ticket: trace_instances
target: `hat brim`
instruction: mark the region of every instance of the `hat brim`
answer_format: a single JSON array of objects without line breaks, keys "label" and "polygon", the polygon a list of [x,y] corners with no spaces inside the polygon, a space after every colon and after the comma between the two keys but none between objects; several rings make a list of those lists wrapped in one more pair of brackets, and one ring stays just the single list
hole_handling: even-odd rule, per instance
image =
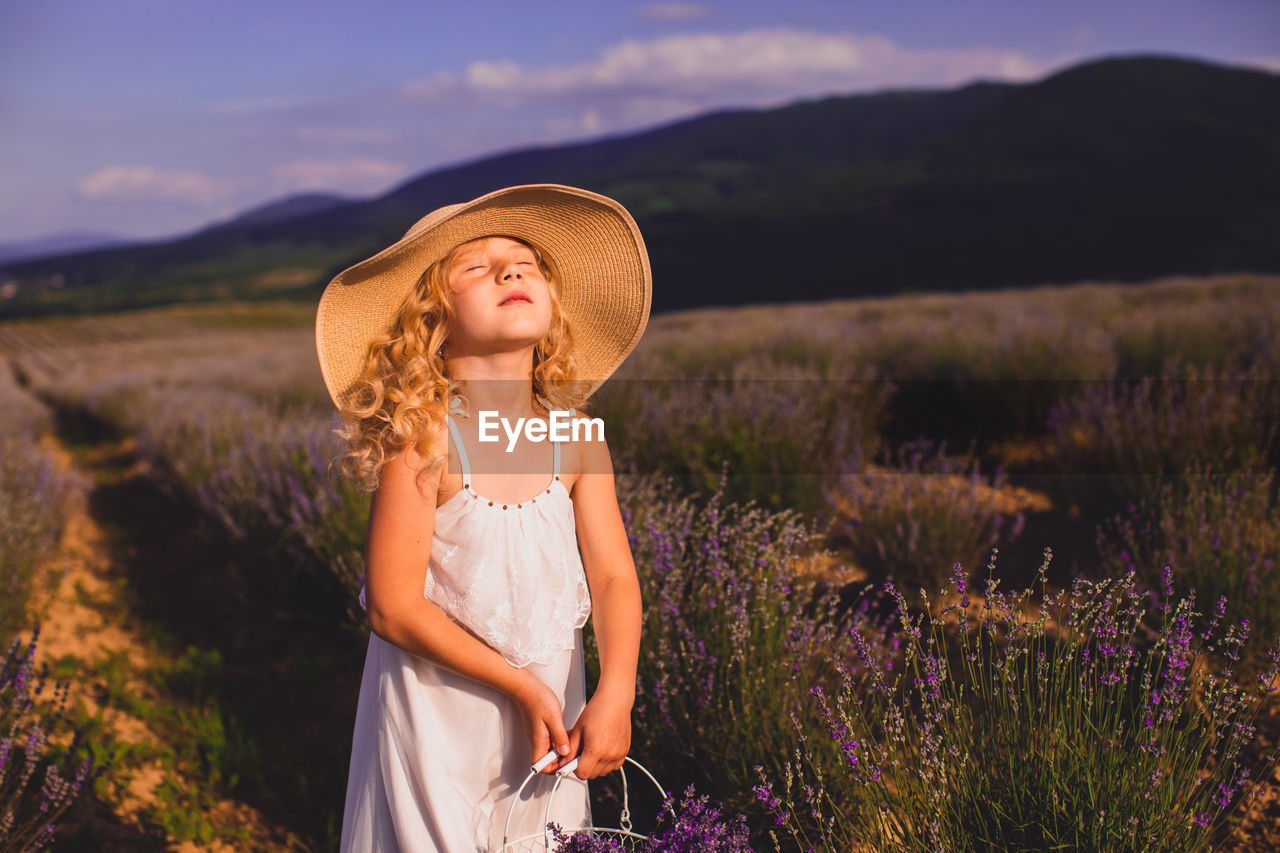
[{"label": "hat brim", "polygon": [[652,281],[647,251],[636,222],[621,204],[603,195],[563,185],[541,184],[504,188],[469,202],[438,209],[415,224],[400,241],[339,273],[324,290],[317,309],[316,331],[317,349],[325,384],[336,406],[346,403],[364,367],[370,341],[387,331],[403,301],[425,271],[457,245],[482,236],[503,235],[529,241],[552,256],[559,281],[559,299],[573,333],[575,358],[589,397],[620,366],[644,333],[651,307]]}]

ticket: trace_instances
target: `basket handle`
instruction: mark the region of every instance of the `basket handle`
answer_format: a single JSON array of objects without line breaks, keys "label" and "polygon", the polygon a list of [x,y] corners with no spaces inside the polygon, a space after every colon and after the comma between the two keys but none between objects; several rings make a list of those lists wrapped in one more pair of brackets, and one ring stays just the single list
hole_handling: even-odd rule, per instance
[{"label": "basket handle", "polygon": [[[559,756],[553,748],[530,767],[530,771],[515,793],[508,811],[503,838],[503,850],[507,849],[512,816],[520,795],[531,781]],[[622,776],[623,802],[621,817],[623,828],[630,834],[629,794],[625,769],[626,762],[635,765],[654,785],[664,800],[669,796],[650,771],[637,761],[629,756],[625,756],[623,763],[618,769]],[[547,826],[550,820],[551,804],[557,790],[564,779],[569,778],[586,784],[586,780],[579,780],[569,775],[577,768],[579,758],[575,757],[556,771],[556,779],[548,798],[543,824],[544,845],[550,850],[550,835]]]}]

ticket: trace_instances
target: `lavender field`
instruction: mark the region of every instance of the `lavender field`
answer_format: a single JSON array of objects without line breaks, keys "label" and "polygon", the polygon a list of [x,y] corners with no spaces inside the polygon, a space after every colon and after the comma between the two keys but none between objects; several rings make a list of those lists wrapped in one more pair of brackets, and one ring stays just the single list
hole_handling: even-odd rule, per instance
[{"label": "lavender field", "polygon": [[[705,793],[726,818],[744,814],[755,850],[1271,850],[1280,845],[1279,708],[1280,519],[1275,472],[1280,452],[1280,278],[1239,276],[694,311],[653,317],[638,350],[587,407],[604,419],[647,611],[631,752],[672,790]],[[330,476],[337,424],[315,360],[312,305],[204,305],[1,324],[0,570],[3,640],[27,637],[69,546],[65,520],[77,505],[110,545],[105,571],[120,594],[100,619],[127,627],[148,654],[65,652],[48,663],[73,694],[60,726],[80,730],[99,770],[60,816],[54,847],[335,850],[366,630],[358,603],[368,497]],[[66,739],[16,739],[0,748],[32,766],[22,787],[0,774],[0,809],[39,810],[40,754],[67,767]],[[736,849],[690,811],[706,849]],[[0,687],[14,697],[32,688],[9,667]],[[106,724],[112,712],[139,722],[146,738]],[[138,788],[144,767],[164,781]],[[613,805],[599,785],[601,815]]]}]

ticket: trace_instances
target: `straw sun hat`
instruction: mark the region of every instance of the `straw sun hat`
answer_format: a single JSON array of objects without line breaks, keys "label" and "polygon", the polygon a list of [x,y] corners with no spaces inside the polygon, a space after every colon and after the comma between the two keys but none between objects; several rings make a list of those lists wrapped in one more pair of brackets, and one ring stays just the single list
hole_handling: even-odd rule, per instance
[{"label": "straw sun hat", "polygon": [[560,301],[573,334],[575,358],[590,395],[617,369],[641,338],[651,309],[651,272],[645,245],[635,221],[621,204],[603,195],[563,185],[539,184],[504,188],[467,202],[439,208],[416,222],[398,242],[339,273],[326,288],[319,302],[316,323],[317,348],[324,381],[334,403],[339,405],[348,398],[364,366],[370,341],[388,330],[400,306],[425,270],[456,246],[479,237],[497,235],[520,239],[538,247],[557,275]]}]

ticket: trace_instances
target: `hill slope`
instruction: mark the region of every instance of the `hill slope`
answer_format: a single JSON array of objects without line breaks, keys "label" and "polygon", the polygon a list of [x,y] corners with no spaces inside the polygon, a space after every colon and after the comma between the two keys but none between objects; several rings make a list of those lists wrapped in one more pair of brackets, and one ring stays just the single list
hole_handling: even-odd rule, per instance
[{"label": "hill slope", "polygon": [[424,175],[375,200],[327,205],[302,215],[232,222],[171,243],[83,254],[11,266],[0,277],[18,285],[19,296],[0,304],[2,314],[94,308],[224,296],[278,295],[279,282],[313,284],[299,294],[311,298],[336,272],[399,238],[411,223],[432,209],[517,183],[556,182],[581,186],[616,197],[637,216],[650,250],[655,278],[654,311],[694,306],[1026,285],[1093,278],[1136,279],[1169,274],[1280,270],[1280,132],[1280,75],[1158,55],[1087,62],[1032,84],[979,83],[948,91],[901,90],[803,103],[779,109],[712,114],[634,135],[575,145],[523,150]]}]

